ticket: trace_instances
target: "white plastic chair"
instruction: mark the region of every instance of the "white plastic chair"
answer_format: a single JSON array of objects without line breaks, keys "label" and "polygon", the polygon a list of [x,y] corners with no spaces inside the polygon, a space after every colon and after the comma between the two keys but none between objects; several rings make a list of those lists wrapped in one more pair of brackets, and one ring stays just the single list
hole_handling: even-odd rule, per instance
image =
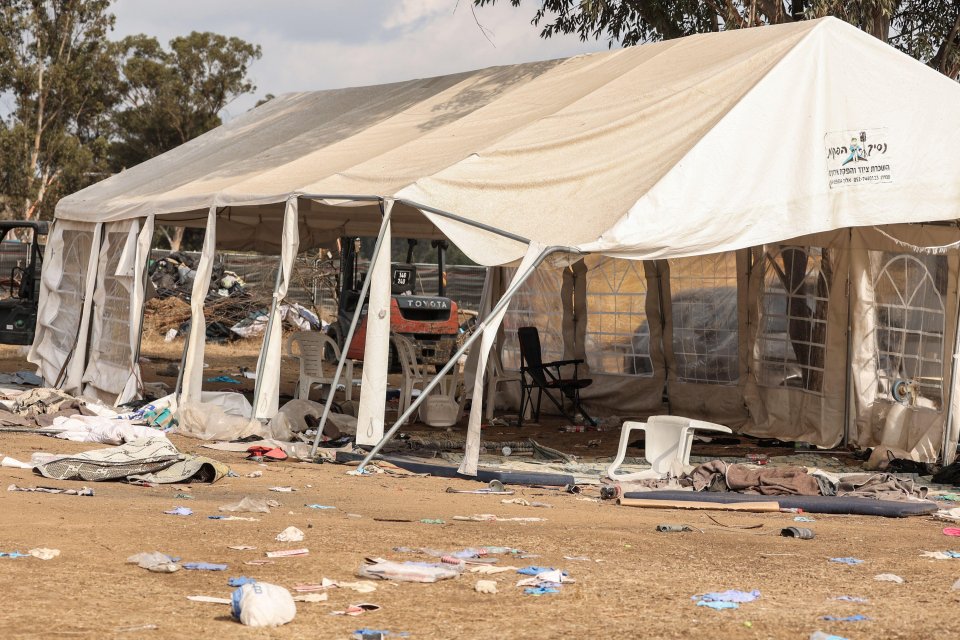
[{"label": "white plastic chair", "polygon": [[493,417],[498,386],[502,383],[520,382],[520,378],[519,374],[515,372],[505,373],[500,357],[497,354],[492,352],[488,364],[488,373],[485,404],[484,408],[486,420],[489,422]]},{"label": "white plastic chair", "polygon": [[391,342],[394,344],[401,367],[403,378],[401,384],[398,416],[403,414],[412,402],[412,394],[415,389],[423,390],[427,383],[427,377],[425,373],[425,366],[418,362],[414,345],[409,339],[399,335],[391,334]]},{"label": "white plastic chair", "polygon": [[[332,339],[324,333],[317,331],[293,332],[287,340],[287,356],[299,358],[300,370],[295,398],[309,399],[309,392],[313,385],[332,385],[335,366],[327,363],[325,368],[324,356],[326,349],[330,349],[336,360],[340,359],[340,350]],[[353,361],[348,359],[345,363],[340,382],[345,386],[345,400],[349,401],[352,397],[353,375]],[[294,344],[298,345],[299,353],[294,353],[293,348]]]},{"label": "white plastic chair", "polygon": [[694,433],[697,429],[717,432],[732,433],[731,429],[723,425],[677,416],[651,416],[646,423],[636,422],[624,422],[616,458],[607,470],[607,476],[614,480],[623,481],[649,479],[652,474],[648,472],[617,474],[616,471],[622,463],[633,431],[640,430],[645,431],[644,457],[651,465],[651,470],[656,477],[663,478],[669,475],[678,476],[689,463]]}]

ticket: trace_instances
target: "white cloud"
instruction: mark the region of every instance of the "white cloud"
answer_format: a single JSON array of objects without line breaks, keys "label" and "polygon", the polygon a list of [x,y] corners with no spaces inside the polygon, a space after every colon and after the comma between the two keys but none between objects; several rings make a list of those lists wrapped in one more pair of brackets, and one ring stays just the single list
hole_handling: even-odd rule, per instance
[{"label": "white cloud", "polygon": [[[287,0],[166,0],[162,3],[137,0],[120,0],[113,6],[117,16],[116,37],[141,32],[156,36],[163,42],[196,29],[237,36],[262,46],[263,57],[250,68],[257,87],[257,96],[246,96],[227,108],[226,118],[249,109],[264,94],[373,84],[439,75],[485,67],[561,57],[606,49],[606,42],[581,43],[574,35],[541,40],[538,28],[531,25],[532,3],[517,9],[504,0],[491,7],[477,8],[475,17],[467,0],[424,0],[325,0],[318,2]],[[489,31],[490,43],[477,24],[478,20]]]}]

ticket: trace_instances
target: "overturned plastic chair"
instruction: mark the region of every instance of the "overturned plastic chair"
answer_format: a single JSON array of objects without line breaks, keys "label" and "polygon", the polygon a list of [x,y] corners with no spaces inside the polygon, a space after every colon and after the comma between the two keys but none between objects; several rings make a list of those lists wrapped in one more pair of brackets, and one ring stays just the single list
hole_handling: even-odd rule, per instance
[{"label": "overturned plastic chair", "polygon": [[[329,371],[325,370],[324,356],[328,348],[336,362],[340,357],[340,351],[333,339],[320,331],[305,331],[292,333],[286,342],[287,356],[299,358],[300,369],[298,382],[294,398],[309,399],[309,392],[313,385],[332,385],[334,369],[333,365],[327,364]],[[344,394],[347,401],[351,400],[352,396],[353,372],[353,361],[348,359],[345,364],[341,382],[345,388]],[[294,353],[293,347],[297,343],[299,353]]]},{"label": "overturned plastic chair", "polygon": [[[646,423],[628,421],[623,424],[617,455],[607,471],[608,478],[619,481],[625,481],[667,477],[669,475],[678,476],[689,463],[694,433],[698,430],[732,433],[731,429],[723,425],[677,416],[651,416]],[[633,473],[617,474],[616,471],[623,462],[632,432],[639,430],[645,431],[644,457],[651,465],[651,470]]]}]

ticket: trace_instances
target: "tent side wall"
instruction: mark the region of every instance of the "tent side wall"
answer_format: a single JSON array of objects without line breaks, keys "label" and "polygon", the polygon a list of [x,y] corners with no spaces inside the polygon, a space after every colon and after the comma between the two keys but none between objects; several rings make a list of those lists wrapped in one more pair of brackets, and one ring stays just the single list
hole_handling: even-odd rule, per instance
[{"label": "tent side wall", "polygon": [[[586,274],[542,266],[517,297],[507,317],[501,346],[505,368],[517,370],[519,362],[515,335],[518,326],[538,326],[547,360],[584,352],[593,384],[581,393],[588,409],[602,416],[641,417],[658,413],[671,413],[720,422],[747,434],[833,447],[846,440],[860,448],[883,446],[919,460],[934,460],[956,448],[956,426],[951,424],[950,406],[954,398],[953,363],[958,325],[960,254],[955,246],[939,252],[925,248],[960,242],[960,229],[930,224],[837,230],[740,251],[689,258],[641,262],[593,255],[585,258]],[[585,278],[585,312],[574,312],[577,286],[560,286],[565,278]],[[509,385],[500,398],[515,409],[518,403],[517,385]],[[584,346],[564,344],[579,335],[585,335]]]}]

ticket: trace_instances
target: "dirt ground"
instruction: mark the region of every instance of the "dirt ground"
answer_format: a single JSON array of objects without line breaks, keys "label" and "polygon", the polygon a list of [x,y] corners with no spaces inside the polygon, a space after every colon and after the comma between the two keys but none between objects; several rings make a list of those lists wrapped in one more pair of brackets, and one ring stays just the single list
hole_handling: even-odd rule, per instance
[{"label": "dirt ground", "polygon": [[[794,514],[755,514],[634,509],[596,500],[594,490],[578,496],[556,491],[518,487],[516,496],[553,504],[551,509],[500,504],[501,496],[448,494],[446,487],[477,488],[476,482],[425,477],[347,476],[348,466],[288,462],[252,463],[239,454],[202,449],[199,441],[173,436],[180,451],[201,453],[226,462],[240,476],[209,485],[140,487],[119,483],[97,483],[94,497],[0,491],[0,552],[46,547],[62,550],[57,559],[0,558],[0,590],[8,604],[0,609],[0,638],[346,638],[363,627],[410,633],[411,638],[807,638],[816,629],[850,639],[958,637],[960,592],[950,588],[960,575],[960,560],[921,559],[921,551],[960,549],[931,518],[886,519],[871,517],[814,515],[815,540],[803,541],[779,537],[781,527],[793,525]],[[374,594],[332,589],[327,602],[299,603],[295,621],[274,630],[247,629],[229,618],[228,606],[187,601],[186,595],[229,597],[228,577],[248,576],[287,587],[329,579],[350,580],[366,555],[403,560],[431,560],[425,556],[393,551],[396,546],[453,550],[484,545],[515,547],[537,557],[522,559],[503,557],[499,564],[563,567],[576,581],[555,595],[525,596],[513,572],[494,575],[500,593],[485,596],[474,591],[477,573],[434,584],[380,583]],[[133,553],[155,550],[194,561],[229,564],[227,572],[182,571],[158,575],[124,562]],[[27,461],[35,451],[66,453],[99,448],[30,434],[0,434],[0,454]],[[617,433],[557,434],[553,427],[485,431],[485,438],[521,439],[539,431],[572,452],[599,436],[612,449]],[[283,504],[268,514],[251,514],[258,522],[209,520],[219,507],[246,496],[277,499]],[[760,590],[760,599],[725,612],[695,606],[692,595],[725,589]],[[84,483],[47,481],[26,470],[0,468],[0,485],[79,487]],[[308,547],[311,554],[254,567],[243,562],[263,558],[266,550]],[[461,522],[452,516],[478,514],[546,518],[544,522]],[[383,609],[354,618],[329,614],[359,601],[379,604]],[[236,370],[228,352],[209,354],[211,376]],[[304,543],[279,543],[274,536],[291,524],[307,533]],[[688,524],[699,530],[689,533],[656,533],[658,523]],[[0,370],[24,368],[16,353],[0,354]],[[827,622],[821,616],[868,615],[866,622]],[[865,561],[855,567],[830,562],[829,558],[851,556]],[[905,584],[874,581],[881,572],[898,574]],[[192,508],[193,516],[164,515],[174,505]],[[840,595],[865,597],[867,604],[833,600]],[[295,493],[269,492],[272,486],[293,486]],[[335,506],[331,511],[304,508],[311,503]],[[167,355],[147,353],[156,367]],[[234,551],[229,545],[252,545],[256,550]],[[442,525],[420,523],[420,519],[443,519]],[[154,624],[157,630],[124,630]],[[260,469],[262,478],[245,477]]]}]

